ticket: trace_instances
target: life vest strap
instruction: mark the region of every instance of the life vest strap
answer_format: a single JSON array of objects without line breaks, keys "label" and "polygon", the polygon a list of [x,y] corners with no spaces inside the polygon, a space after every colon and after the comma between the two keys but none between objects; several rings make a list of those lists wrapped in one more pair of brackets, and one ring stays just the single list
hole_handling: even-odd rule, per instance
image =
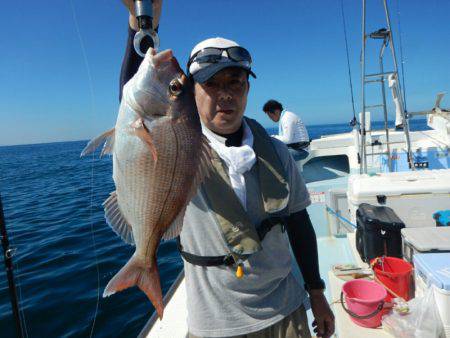
[{"label": "life vest strap", "polygon": [[[203,266],[219,266],[223,265],[227,266],[231,266],[236,264],[235,260],[231,254],[219,256],[203,256],[197,255],[184,251],[180,241],[180,236],[176,238],[177,242],[177,246],[180,253],[184,260],[194,265]],[[261,242],[266,235],[273,227],[277,225],[281,225],[283,232],[285,227],[286,221],[286,217],[280,217],[270,217],[262,221],[257,231],[257,232]],[[243,258],[247,258],[251,255],[247,255]]]},{"label": "life vest strap", "polygon": [[205,266],[222,266],[220,265],[230,266],[235,264],[235,260],[231,254],[219,256],[202,256],[189,253],[183,250],[180,240],[180,235],[176,238],[177,240],[177,246],[180,253],[184,260],[194,265]]}]

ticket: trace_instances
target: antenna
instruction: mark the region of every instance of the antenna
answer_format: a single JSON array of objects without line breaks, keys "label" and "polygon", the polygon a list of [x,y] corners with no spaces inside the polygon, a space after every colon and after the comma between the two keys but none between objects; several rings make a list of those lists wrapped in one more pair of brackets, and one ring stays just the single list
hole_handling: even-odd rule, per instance
[{"label": "antenna", "polygon": [[[384,7],[387,28],[382,28],[372,33],[366,35],[366,0],[363,0],[362,7],[362,45],[361,60],[362,110],[360,128],[361,132],[360,155],[361,153],[360,174],[367,173],[366,134],[366,108],[371,108],[382,107],[384,112],[385,127],[386,133],[387,153],[389,164],[389,169],[391,170],[390,148],[389,141],[389,132],[387,122],[387,115],[385,91],[385,81],[389,80],[389,87],[391,87],[398,116],[396,123],[396,127],[404,131],[409,166],[411,170],[415,170],[411,148],[411,144],[409,132],[409,126],[408,115],[405,110],[398,78],[398,71],[397,62],[394,44],[391,27],[389,12],[387,5],[387,0],[382,0]],[[379,56],[380,73],[366,74],[365,61],[365,53],[366,43],[368,38],[376,40],[382,40],[382,44]],[[365,86],[370,83],[381,83],[382,103],[374,105],[366,105],[365,98]],[[388,46],[390,50],[394,69],[393,71],[384,71],[383,62],[384,52]]]}]

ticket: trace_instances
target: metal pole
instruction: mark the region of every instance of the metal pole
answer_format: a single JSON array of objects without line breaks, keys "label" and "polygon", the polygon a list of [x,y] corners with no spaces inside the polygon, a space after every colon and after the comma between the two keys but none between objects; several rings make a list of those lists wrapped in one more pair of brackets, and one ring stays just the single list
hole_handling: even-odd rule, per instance
[{"label": "metal pole", "polygon": [[361,79],[362,87],[361,91],[362,101],[362,111],[360,125],[361,142],[360,147],[361,162],[360,165],[360,174],[367,173],[366,152],[366,132],[365,109],[365,49],[365,41],[366,37],[365,32],[365,19],[366,13],[365,4],[365,0],[362,0],[362,41],[361,64],[361,74],[362,72]]},{"label": "metal pole", "polygon": [[411,170],[415,170],[411,148],[411,144],[409,132],[409,127],[408,118],[406,113],[404,109],[404,103],[402,99],[401,90],[399,85],[398,70],[396,57],[393,38],[392,37],[392,33],[389,13],[386,0],[383,0],[387,24],[388,26],[390,47],[393,58],[394,68],[397,78],[396,85],[398,92],[398,97],[400,104],[404,130],[406,141],[408,157],[409,167],[410,165]]},{"label": "metal pole", "polygon": [[0,194],[0,229],[2,246],[3,246],[4,259],[6,270],[10,295],[10,299],[12,308],[13,315],[15,320],[17,337],[23,338],[20,316],[18,302],[17,294],[14,281],[12,259],[12,252],[9,246],[9,241],[7,235],[5,222],[2,203],[1,196]]},{"label": "metal pole", "polygon": [[[389,135],[388,120],[388,116],[386,104],[385,85],[385,78],[383,77],[381,83],[380,81],[381,87],[383,103],[384,121],[384,122],[386,137],[387,154],[388,158],[388,164],[389,172],[393,171],[392,170],[392,162],[390,154],[390,144]],[[382,73],[384,72],[383,59],[383,55],[385,50],[386,44],[386,39],[384,39],[383,42],[382,47],[380,51],[379,61],[380,65],[380,72]]]}]

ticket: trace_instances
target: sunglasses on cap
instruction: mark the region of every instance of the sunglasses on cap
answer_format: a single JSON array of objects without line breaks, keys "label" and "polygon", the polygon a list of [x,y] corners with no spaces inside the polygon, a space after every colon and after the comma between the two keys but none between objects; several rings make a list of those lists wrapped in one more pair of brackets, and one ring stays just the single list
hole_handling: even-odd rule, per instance
[{"label": "sunglasses on cap", "polygon": [[247,61],[249,64],[249,68],[252,62],[250,53],[244,48],[239,46],[232,46],[234,47],[221,48],[211,47],[207,47],[198,51],[191,56],[187,65],[188,70],[193,62],[196,62],[200,64],[207,63],[218,63],[223,57],[223,52],[225,51],[229,59],[233,61],[238,62]]}]

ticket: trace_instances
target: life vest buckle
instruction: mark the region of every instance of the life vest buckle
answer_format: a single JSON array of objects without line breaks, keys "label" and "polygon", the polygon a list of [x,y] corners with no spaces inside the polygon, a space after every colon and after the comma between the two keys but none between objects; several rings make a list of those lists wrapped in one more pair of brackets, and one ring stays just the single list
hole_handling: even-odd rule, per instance
[{"label": "life vest buckle", "polygon": [[230,266],[235,264],[236,262],[234,258],[231,254],[227,254],[229,255],[225,255],[223,260],[223,264],[226,266]]}]

